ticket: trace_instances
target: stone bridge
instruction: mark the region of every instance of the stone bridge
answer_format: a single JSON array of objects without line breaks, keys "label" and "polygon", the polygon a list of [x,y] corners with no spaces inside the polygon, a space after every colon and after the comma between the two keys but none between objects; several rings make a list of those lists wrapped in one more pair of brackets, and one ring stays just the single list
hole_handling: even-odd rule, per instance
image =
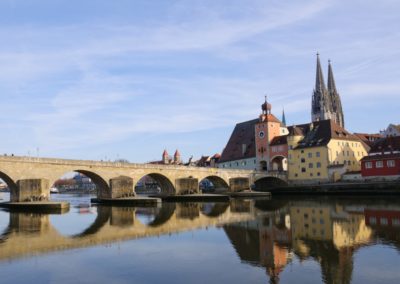
[{"label": "stone bridge", "polygon": [[93,161],[27,157],[1,156],[0,161],[0,178],[4,180],[10,189],[10,198],[12,202],[39,200],[45,200],[49,198],[49,189],[57,179],[70,172],[76,172],[81,173],[90,178],[96,185],[99,198],[119,198],[133,196],[136,183],[144,176],[149,176],[159,183],[163,194],[172,195],[179,195],[187,193],[199,193],[199,183],[204,179],[210,180],[216,188],[221,188],[231,191],[237,191],[248,189],[253,182],[254,172],[247,170],[233,170],[214,168],[207,168],[171,165],[159,165]]}]

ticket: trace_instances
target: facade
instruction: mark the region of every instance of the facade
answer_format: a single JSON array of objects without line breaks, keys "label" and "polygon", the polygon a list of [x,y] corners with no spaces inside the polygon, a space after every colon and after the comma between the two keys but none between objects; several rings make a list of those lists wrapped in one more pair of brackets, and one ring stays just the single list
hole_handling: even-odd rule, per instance
[{"label": "facade", "polygon": [[[256,159],[259,171],[269,171],[278,170],[282,171],[287,169],[287,146],[285,142],[288,131],[284,124],[271,113],[272,106],[266,101],[262,106],[262,114],[260,115],[258,123],[256,123],[255,128]],[[283,120],[284,118],[284,112],[283,114]]]},{"label": "facade", "polygon": [[364,179],[378,179],[387,180],[400,179],[400,136],[389,136],[381,139],[376,142],[371,149],[368,155],[362,159],[362,166],[361,173]]},{"label": "facade", "polygon": [[265,101],[261,106],[262,112],[258,119],[243,122],[236,125],[229,140],[218,161],[218,168],[247,169],[263,171],[287,171],[287,148],[286,137],[289,132],[285,125],[286,118],[284,112],[282,114],[282,122],[271,113],[271,105]]},{"label": "facade", "polygon": [[312,101],[312,122],[317,121],[330,119],[343,128],[345,124],[344,121],[344,115],[341,102],[340,96],[337,91],[333,73],[332,68],[330,61],[329,60],[328,75],[328,88],[326,88],[322,70],[319,57],[319,54],[317,54],[317,58],[316,81],[315,88],[313,92]]},{"label": "facade", "polygon": [[331,182],[339,180],[344,173],[351,172],[360,171],[361,167],[360,160],[367,155],[368,150],[368,146],[361,141],[358,137],[350,133],[331,120],[322,120],[289,128],[290,132],[287,138],[288,142],[288,178],[290,182],[303,184],[326,182]]}]

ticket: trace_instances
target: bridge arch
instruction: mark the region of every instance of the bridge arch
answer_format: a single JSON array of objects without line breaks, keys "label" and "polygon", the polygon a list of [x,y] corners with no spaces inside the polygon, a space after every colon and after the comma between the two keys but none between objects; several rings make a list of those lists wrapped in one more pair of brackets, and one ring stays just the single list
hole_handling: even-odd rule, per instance
[{"label": "bridge arch", "polygon": [[16,183],[9,175],[2,171],[0,171],[0,179],[2,179],[7,185],[10,191],[10,199],[12,195],[16,195],[18,187]]},{"label": "bridge arch", "polygon": [[176,203],[173,203],[163,202],[160,208],[143,208],[143,211],[136,211],[136,218],[140,217],[139,214],[146,215],[152,215],[153,218],[147,222],[139,221],[143,224],[150,227],[158,227],[164,224],[169,221],[175,212],[176,208]]},{"label": "bridge arch", "polygon": [[217,217],[225,213],[229,206],[229,203],[227,202],[217,202],[213,203],[202,203],[200,207],[200,210],[202,214],[208,217],[213,218]]},{"label": "bridge arch", "polygon": [[258,191],[265,191],[271,188],[278,187],[283,187],[288,185],[287,182],[277,177],[269,176],[265,177],[263,177],[258,179],[254,182],[255,186],[255,189]]},{"label": "bridge arch", "polygon": [[153,173],[146,174],[141,177],[136,183],[135,188],[135,192],[137,193],[136,189],[138,185],[139,181],[143,181],[146,176],[149,177],[156,182],[159,186],[160,194],[175,194],[176,190],[174,185],[172,181],[166,176],[162,174],[153,172]]},{"label": "bridge arch", "polygon": [[[200,180],[199,181],[199,185],[203,192],[213,191],[214,192],[222,192],[229,191],[229,183],[221,177],[213,175],[212,175],[204,177]],[[207,181],[211,182],[211,185],[206,182]]]},{"label": "bridge arch", "polygon": [[287,158],[282,155],[277,155],[273,157],[272,156],[271,163],[271,170],[273,171],[277,171],[281,172],[283,171],[287,171]]}]

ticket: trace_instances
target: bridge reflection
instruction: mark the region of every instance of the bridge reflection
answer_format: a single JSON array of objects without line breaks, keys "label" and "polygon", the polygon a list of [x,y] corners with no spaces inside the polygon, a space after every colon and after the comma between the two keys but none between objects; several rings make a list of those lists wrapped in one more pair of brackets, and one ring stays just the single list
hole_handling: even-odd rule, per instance
[{"label": "bridge reflection", "polygon": [[[231,204],[227,203],[172,203],[164,202],[160,207],[150,208],[102,206],[97,206],[97,215],[93,222],[81,232],[69,235],[61,233],[60,224],[52,223],[50,215],[45,214],[17,212],[9,212],[9,225],[0,236],[0,259],[10,259],[54,251],[75,248],[90,246],[119,241],[167,234],[186,231],[211,226],[221,226],[228,223],[255,219],[256,214],[252,205],[253,201],[237,201]],[[63,216],[56,218],[61,224]],[[240,212],[236,209],[240,207]]]}]

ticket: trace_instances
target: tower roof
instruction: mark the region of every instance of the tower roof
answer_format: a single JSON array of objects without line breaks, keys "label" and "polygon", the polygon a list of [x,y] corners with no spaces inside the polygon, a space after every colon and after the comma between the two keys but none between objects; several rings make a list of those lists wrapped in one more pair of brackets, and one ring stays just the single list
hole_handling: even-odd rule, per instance
[{"label": "tower roof", "polygon": [[166,149],[163,151],[163,152],[162,156],[165,157],[163,156],[168,156],[168,153]]},{"label": "tower roof", "polygon": [[286,126],[286,121],[284,109],[283,108],[282,115],[282,125],[285,126]]},{"label": "tower roof", "polygon": [[322,70],[319,57],[319,53],[317,53],[317,62],[316,77],[316,81],[315,90],[324,90],[326,89],[323,76]]},{"label": "tower roof", "polygon": [[332,69],[331,62],[329,59],[328,64],[328,90],[331,92],[337,93],[336,86]]},{"label": "tower roof", "polygon": [[179,151],[177,150],[179,149],[177,149],[174,154],[174,157],[180,157],[181,155]]}]

